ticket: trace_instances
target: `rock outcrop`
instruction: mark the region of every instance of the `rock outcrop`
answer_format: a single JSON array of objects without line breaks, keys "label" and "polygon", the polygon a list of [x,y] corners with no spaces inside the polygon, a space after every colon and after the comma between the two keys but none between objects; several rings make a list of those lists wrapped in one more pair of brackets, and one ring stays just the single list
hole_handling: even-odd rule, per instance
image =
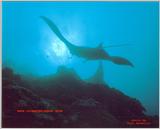
[{"label": "rock outcrop", "polygon": [[[80,78],[73,69],[68,69],[65,67],[59,67],[56,74],[46,77],[40,78],[36,78],[28,80],[21,75],[15,74],[12,70],[8,68],[4,68],[2,72],[2,113],[2,126],[7,128],[13,127],[17,128],[18,127],[46,127],[50,128],[57,127],[55,128],[62,127],[86,128],[103,127],[103,128],[110,127],[158,127],[158,117],[151,117],[144,114],[145,109],[138,100],[130,97],[117,90],[118,89],[111,88],[106,84],[98,84],[88,83],[80,79]],[[57,110],[57,112],[16,112],[21,109],[24,110]],[[138,120],[144,120],[150,123],[138,125],[134,124],[128,124],[134,120]]]}]

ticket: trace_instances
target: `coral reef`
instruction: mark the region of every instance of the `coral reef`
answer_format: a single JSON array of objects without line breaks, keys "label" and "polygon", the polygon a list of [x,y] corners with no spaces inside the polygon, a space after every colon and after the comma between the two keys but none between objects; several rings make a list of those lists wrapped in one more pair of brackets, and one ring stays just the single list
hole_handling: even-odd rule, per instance
[{"label": "coral reef", "polygon": [[[64,127],[79,127],[83,128],[106,127],[158,127],[158,117],[148,116],[144,114],[145,109],[138,100],[127,96],[118,90],[110,87],[106,84],[95,84],[84,81],[79,77],[73,69],[69,69],[63,66],[61,66],[54,75],[49,76],[45,77],[35,77],[31,79],[24,77],[25,76],[15,74],[10,68],[3,68],[2,75],[2,112],[3,110],[2,119],[2,126],[5,127],[46,127],[50,128],[57,127],[61,128]],[[41,110],[53,110],[64,111],[62,112],[16,112],[20,109],[25,110],[32,110],[36,109]],[[147,124],[133,124],[134,120],[141,120],[145,123],[150,122]]]}]

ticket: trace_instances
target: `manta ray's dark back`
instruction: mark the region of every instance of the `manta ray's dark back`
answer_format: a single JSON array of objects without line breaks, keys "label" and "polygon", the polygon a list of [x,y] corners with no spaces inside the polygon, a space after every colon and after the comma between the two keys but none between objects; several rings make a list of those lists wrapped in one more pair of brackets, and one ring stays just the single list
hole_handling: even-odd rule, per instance
[{"label": "manta ray's dark back", "polygon": [[100,44],[98,48],[94,48],[84,47],[74,46],[76,45],[72,44],[63,37],[65,36],[63,36],[58,28],[55,23],[46,17],[45,16],[41,16],[41,17],[48,25],[51,29],[57,36],[68,48],[72,54],[78,56],[76,57],[81,57],[86,59],[89,60],[98,60],[96,59],[103,60],[107,60],[112,62],[118,65],[127,65],[133,67],[133,64],[128,60],[122,57],[116,56],[111,56],[102,48],[102,44]]}]

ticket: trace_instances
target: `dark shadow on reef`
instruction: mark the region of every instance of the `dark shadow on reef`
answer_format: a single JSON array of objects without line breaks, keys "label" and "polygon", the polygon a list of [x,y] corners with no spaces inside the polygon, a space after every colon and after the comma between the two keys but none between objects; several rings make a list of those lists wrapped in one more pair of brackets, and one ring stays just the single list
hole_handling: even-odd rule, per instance
[{"label": "dark shadow on reef", "polygon": [[[62,66],[58,68],[57,73],[51,76],[40,78],[31,77],[26,78],[21,75],[17,75],[9,68],[3,68],[2,75],[2,126],[10,128],[11,127],[46,127],[51,128],[58,127],[56,128],[68,127],[72,128],[73,127],[89,128],[100,127],[158,127],[158,116],[148,116],[144,114],[145,109],[144,108],[139,101],[124,94],[116,89],[110,87],[106,84],[96,84],[88,83],[80,79],[73,69],[69,69]],[[45,109],[60,109],[64,111],[60,113],[53,112],[49,113],[40,112],[42,113],[24,112],[15,112],[19,109]],[[136,120],[140,120],[148,124],[132,124]]]}]

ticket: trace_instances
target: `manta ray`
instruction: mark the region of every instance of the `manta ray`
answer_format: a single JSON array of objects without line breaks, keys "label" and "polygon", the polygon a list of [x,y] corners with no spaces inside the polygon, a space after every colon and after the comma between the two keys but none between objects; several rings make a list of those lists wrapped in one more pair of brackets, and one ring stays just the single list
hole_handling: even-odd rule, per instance
[{"label": "manta ray", "polygon": [[76,56],[79,57],[83,58],[87,60],[105,60],[110,61],[118,65],[127,65],[133,67],[133,64],[128,60],[122,57],[116,56],[112,56],[107,53],[104,49],[102,45],[102,43],[100,43],[97,47],[93,48],[89,47],[78,46],[71,43],[64,37],[58,28],[55,23],[48,18],[44,16],[40,16],[48,25],[55,34],[67,47],[71,54]]}]

